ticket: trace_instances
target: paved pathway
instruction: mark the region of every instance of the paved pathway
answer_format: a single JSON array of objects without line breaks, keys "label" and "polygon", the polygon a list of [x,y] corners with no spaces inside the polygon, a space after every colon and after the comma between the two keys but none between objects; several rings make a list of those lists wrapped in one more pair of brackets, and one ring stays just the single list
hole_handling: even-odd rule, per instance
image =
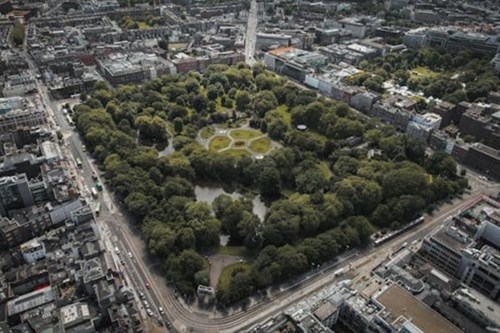
[{"label": "paved pathway", "polygon": [[[225,136],[229,138],[230,142],[228,146],[217,151],[222,152],[232,149],[245,150],[249,152],[251,156],[257,159],[263,158],[263,156],[267,154],[274,149],[281,148],[280,144],[270,139],[270,149],[266,153],[262,153],[254,152],[250,147],[252,142],[264,138],[269,138],[268,134],[263,134],[256,137],[251,138],[247,139],[235,139],[230,135],[232,131],[239,130],[246,130],[257,131],[257,130],[249,128],[248,124],[243,126],[239,128],[229,129],[223,129],[215,127],[215,132],[212,136],[207,139],[203,139],[198,135],[197,141],[209,151],[209,145],[211,141],[214,137],[221,136]],[[236,142],[240,142],[243,141],[245,145],[236,145]]]}]

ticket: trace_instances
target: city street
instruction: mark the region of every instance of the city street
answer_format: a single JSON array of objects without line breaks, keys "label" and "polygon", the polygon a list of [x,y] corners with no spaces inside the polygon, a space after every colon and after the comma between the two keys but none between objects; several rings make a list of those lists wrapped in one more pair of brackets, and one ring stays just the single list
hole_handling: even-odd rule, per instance
[{"label": "city street", "polygon": [[248,65],[252,66],[256,63],[255,56],[255,52],[256,38],[258,18],[258,9],[256,0],[252,0],[250,9],[248,14],[248,18],[245,37],[245,60]]}]

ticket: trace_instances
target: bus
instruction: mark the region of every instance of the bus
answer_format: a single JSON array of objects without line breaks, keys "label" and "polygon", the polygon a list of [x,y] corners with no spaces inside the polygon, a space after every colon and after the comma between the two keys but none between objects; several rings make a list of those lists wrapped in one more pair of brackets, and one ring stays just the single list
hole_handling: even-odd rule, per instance
[{"label": "bus", "polygon": [[76,158],[76,163],[78,167],[78,168],[82,168],[82,163],[80,159],[81,158]]},{"label": "bus", "polygon": [[95,205],[95,215],[98,216],[99,216],[100,210],[100,203],[98,200]]},{"label": "bus", "polygon": [[92,195],[94,198],[98,198],[98,193],[94,187],[92,187],[91,190]]},{"label": "bus", "polygon": [[96,184],[95,186],[98,191],[102,191],[102,185],[100,181],[98,180],[97,179]]}]

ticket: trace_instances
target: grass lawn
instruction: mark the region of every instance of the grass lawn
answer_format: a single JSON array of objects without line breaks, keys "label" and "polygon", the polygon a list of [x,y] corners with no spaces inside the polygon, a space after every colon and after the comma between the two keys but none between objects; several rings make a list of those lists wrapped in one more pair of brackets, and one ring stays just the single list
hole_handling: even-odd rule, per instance
[{"label": "grass lawn", "polygon": [[172,49],[178,50],[183,49],[187,47],[187,43],[169,43],[169,48]]},{"label": "grass lawn", "polygon": [[218,151],[229,146],[230,142],[230,139],[226,136],[216,136],[210,141],[209,145],[209,149],[213,151]]},{"label": "grass lawn", "polygon": [[215,133],[215,129],[211,126],[207,127],[205,127],[200,130],[200,137],[203,139],[207,139],[214,135]]},{"label": "grass lawn", "polygon": [[232,130],[229,134],[232,138],[238,140],[242,140],[251,139],[262,135],[262,133],[258,131],[249,129],[234,129],[236,130]]},{"label": "grass lawn", "polygon": [[426,67],[419,66],[410,71],[411,78],[434,78],[438,76],[440,74],[431,70]]},{"label": "grass lawn", "polygon": [[326,179],[330,179],[332,176],[333,175],[327,164],[324,162],[320,162],[318,166],[320,166],[319,167]]},{"label": "grass lawn", "polygon": [[273,110],[273,111],[279,114],[288,126],[292,125],[291,124],[291,115],[289,111],[288,113],[288,108],[286,105],[282,105]]},{"label": "grass lawn", "polygon": [[327,140],[326,136],[323,135],[313,130],[309,129],[307,129],[306,132],[307,133],[312,137],[318,140],[323,143]]},{"label": "grass lawn", "polygon": [[219,247],[216,252],[217,254],[235,256],[243,256],[246,254],[246,250],[244,246],[219,246]]},{"label": "grass lawn", "polygon": [[237,159],[239,159],[243,157],[251,157],[251,153],[248,150],[244,149],[229,149],[222,152],[221,153],[230,155]]},{"label": "grass lawn", "polygon": [[237,263],[234,263],[227,266],[223,269],[220,275],[217,287],[219,289],[226,290],[228,289],[231,278],[235,274],[240,271],[247,271],[251,269],[251,264],[246,262],[241,262]]},{"label": "grass lawn", "polygon": [[215,100],[216,106],[216,112],[219,113],[225,113],[226,111],[226,109],[223,105],[222,107],[221,101],[221,97],[217,97],[216,102]]},{"label": "grass lawn", "polygon": [[251,142],[250,147],[250,148],[253,152],[262,154],[268,152],[271,146],[271,140],[267,137],[262,137],[264,138],[257,139]]},{"label": "grass lawn", "polygon": [[139,30],[146,30],[150,28],[151,28],[147,23],[147,22],[140,21],[136,21],[137,25],[138,23]]}]

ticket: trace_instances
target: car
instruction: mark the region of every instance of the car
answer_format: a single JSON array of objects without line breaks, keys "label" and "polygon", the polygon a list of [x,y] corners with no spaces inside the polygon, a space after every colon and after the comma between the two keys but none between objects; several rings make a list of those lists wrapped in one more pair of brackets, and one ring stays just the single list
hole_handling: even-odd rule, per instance
[{"label": "car", "polygon": [[148,316],[152,317],[153,315],[153,313],[151,309],[147,309],[146,311],[148,315]]},{"label": "car", "polygon": [[133,256],[131,252],[128,252],[128,256],[129,258],[133,258]]},{"label": "car", "polygon": [[164,314],[165,312],[163,308],[161,307],[158,308],[160,314]]},{"label": "car", "polygon": [[166,323],[167,328],[171,328],[172,326],[169,320],[167,320]]},{"label": "car", "polygon": [[484,176],[479,176],[478,178],[481,180],[485,181],[488,179]]},{"label": "car", "polygon": [[147,281],[145,285],[147,289],[151,289],[150,288],[149,282],[148,284]]},{"label": "car", "polygon": [[145,296],[143,292],[139,292],[139,296],[143,301],[145,298]]},{"label": "car", "polygon": [[149,304],[145,299],[143,302],[145,308],[148,309],[150,308]]},{"label": "car", "polygon": [[119,255],[120,253],[120,251],[118,247],[114,247],[116,248],[114,249],[117,254]]}]

